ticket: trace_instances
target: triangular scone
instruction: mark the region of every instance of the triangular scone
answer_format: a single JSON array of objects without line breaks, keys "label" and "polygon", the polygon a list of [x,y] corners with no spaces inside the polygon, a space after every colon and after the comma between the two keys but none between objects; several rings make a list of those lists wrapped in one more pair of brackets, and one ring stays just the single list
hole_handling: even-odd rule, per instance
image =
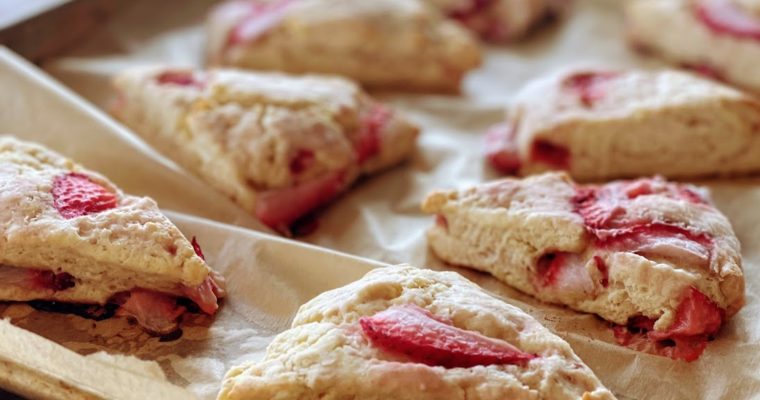
[{"label": "triangular scone", "polygon": [[430,194],[423,202],[423,211],[436,215],[436,224],[428,232],[428,243],[436,255],[448,263],[482,270],[526,293],[548,302],[563,304],[578,310],[594,313],[618,325],[615,332],[619,342],[641,350],[687,360],[696,359],[725,320],[737,312],[744,304],[744,280],[741,266],[740,245],[729,222],[711,203],[703,190],[690,185],[670,183],[660,178],[618,181],[602,185],[576,185],[565,173],[548,173],[523,179],[505,179],[458,191],[441,191]]},{"label": "triangular scone", "polygon": [[446,15],[462,24],[485,40],[494,42],[511,40],[520,38],[524,36],[549,15],[554,12],[554,0],[424,0],[428,3],[437,8]]},{"label": "triangular scone", "polygon": [[671,71],[619,71],[586,68],[568,70],[530,83],[517,94],[507,111],[506,122],[488,132],[486,138],[488,160],[497,168],[506,173],[530,174],[551,169],[563,169],[577,180],[599,180],[618,177],[634,177],[657,174],[670,177],[688,177],[712,175],[744,174],[760,170],[760,101],[724,85],[686,73]]},{"label": "triangular scone", "polygon": [[120,306],[118,313],[134,317],[144,328],[157,333],[166,333],[176,328],[176,321],[186,308],[177,302],[179,298],[189,298],[206,314],[214,314],[217,309],[217,299],[223,295],[222,280],[207,266],[197,245],[189,241],[159,210],[155,202],[149,198],[126,195],[104,177],[38,145],[22,142],[7,136],[0,136],[0,202],[2,209],[0,216],[0,301],[26,301],[37,300],[104,305],[115,304]]},{"label": "triangular scone", "polygon": [[114,111],[119,118],[173,159],[234,200],[269,226],[284,232],[300,218],[325,204],[342,192],[360,175],[374,172],[401,162],[413,152],[418,129],[389,107],[375,101],[354,84],[341,78],[311,76],[297,77],[276,73],[253,73],[231,70],[196,71],[171,68],[139,68],[122,73],[115,82],[122,98]]},{"label": "triangular scone", "polygon": [[626,24],[629,40],[633,46],[646,52],[652,52],[680,66],[693,69],[706,75],[735,84],[756,93],[760,93],[760,75],[757,71],[760,64],[760,1],[754,0],[639,0],[626,3]]},{"label": "triangular scone", "polygon": [[292,328],[275,337],[262,361],[232,368],[225,377],[218,400],[278,399],[283,400],[351,399],[374,400],[430,400],[615,399],[612,395],[574,353],[568,344],[521,310],[493,297],[474,284],[454,272],[438,272],[406,266],[378,268],[352,284],[324,293],[302,306],[296,315]]},{"label": "triangular scone", "polygon": [[320,73],[341,75],[354,79],[366,87],[412,90],[458,91],[463,75],[480,64],[480,46],[470,33],[420,0],[244,0],[224,3],[211,13],[208,23],[210,64],[265,70],[275,70],[293,73]]}]

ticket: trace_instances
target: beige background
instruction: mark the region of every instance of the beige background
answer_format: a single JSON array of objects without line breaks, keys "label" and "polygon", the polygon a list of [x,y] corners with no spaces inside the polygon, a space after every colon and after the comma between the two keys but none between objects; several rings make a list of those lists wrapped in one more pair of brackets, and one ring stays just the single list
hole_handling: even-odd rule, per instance
[{"label": "beige background", "polygon": [[[579,0],[567,20],[516,46],[488,48],[485,65],[468,77],[462,96],[384,95],[423,127],[418,152],[410,163],[364,182],[334,204],[322,217],[320,231],[304,239],[318,245],[391,263],[402,262],[442,267],[426,250],[423,232],[432,221],[417,208],[422,197],[431,189],[466,185],[495,177],[485,166],[481,157],[481,132],[501,118],[503,105],[526,80],[570,63],[600,63],[624,66],[657,66],[630,52],[623,43],[621,0]],[[284,328],[297,305],[319,292],[357,278],[370,264],[248,232],[173,215],[185,231],[198,234],[214,266],[235,278],[229,302],[214,325],[206,330],[203,319],[178,342],[160,343],[116,322],[101,325],[99,334],[74,318],[31,313],[22,306],[14,307],[18,322],[83,352],[105,347],[159,360],[175,381],[187,385],[203,396],[213,396],[220,375],[235,360],[257,358],[272,334]],[[610,329],[597,318],[539,304],[481,274],[465,272],[467,276],[527,310],[572,343],[576,351],[617,394],[640,399],[744,399],[760,391],[760,321],[760,304],[755,293],[760,281],[755,270],[760,262],[760,213],[755,209],[760,202],[760,185],[756,179],[703,182],[711,187],[716,204],[730,218],[744,247],[748,305],[727,325],[699,361],[689,364],[630,351],[611,343]],[[57,101],[43,94],[36,97],[25,94],[9,101],[17,109],[0,119],[0,129],[20,129],[24,135],[43,141],[110,176],[129,191],[155,196],[162,206],[226,222],[255,226],[252,221],[166,160],[158,158],[124,130],[84,104]],[[199,25],[210,2],[196,0],[181,3],[140,1],[69,56],[44,65],[49,72],[99,106],[106,106],[112,97],[108,83],[110,75],[127,66],[158,62],[197,65],[202,63],[203,32]],[[51,317],[63,319],[74,329],[46,332]],[[45,117],[27,121],[17,120],[32,108]]]}]

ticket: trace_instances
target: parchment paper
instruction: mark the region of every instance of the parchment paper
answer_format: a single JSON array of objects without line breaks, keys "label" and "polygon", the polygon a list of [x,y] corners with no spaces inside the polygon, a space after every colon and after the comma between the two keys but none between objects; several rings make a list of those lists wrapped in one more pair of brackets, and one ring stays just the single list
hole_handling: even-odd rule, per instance
[{"label": "parchment paper", "polygon": [[[496,177],[481,160],[481,137],[485,128],[501,119],[503,107],[526,80],[570,63],[599,62],[612,65],[649,67],[659,65],[628,51],[623,40],[622,0],[578,0],[566,20],[517,45],[488,48],[485,65],[468,78],[462,96],[408,95],[383,95],[423,127],[417,155],[410,163],[365,181],[330,207],[321,219],[320,229],[305,240],[315,244],[391,263],[404,262],[446,269],[427,252],[423,232],[433,221],[419,212],[419,200],[432,189],[467,185]],[[467,276],[535,316],[571,343],[576,351],[617,395],[639,399],[746,399],[760,392],[760,304],[755,294],[760,282],[756,269],[760,263],[760,210],[760,181],[752,179],[701,182],[712,188],[716,205],[729,217],[742,243],[747,286],[747,306],[726,325],[698,362],[688,363],[637,353],[613,344],[609,327],[595,317],[537,303],[484,275],[460,270]],[[201,237],[214,265],[226,273],[240,274],[231,292],[229,303],[210,330],[198,329],[196,346],[152,343],[145,339],[124,338],[122,348],[147,358],[158,358],[167,369],[174,370],[193,389],[207,396],[215,390],[215,382],[232,360],[258,356],[271,334],[284,328],[296,306],[317,292],[355,279],[370,265],[337,257],[327,262],[311,248],[301,264],[292,258],[295,251],[274,249],[253,232],[235,231],[176,216],[181,225]],[[202,65],[203,32],[200,25],[210,1],[197,0],[178,2],[135,1],[129,10],[109,23],[104,30],[64,58],[45,64],[46,70],[98,105],[103,106],[110,100],[109,76],[130,65],[152,62]],[[72,347],[89,348],[93,344],[63,340],[64,330],[44,333]],[[190,212],[181,196],[167,196],[170,207]],[[118,180],[140,179],[137,171],[116,171]],[[159,188],[147,183],[133,186],[137,192],[152,194]],[[104,151],[83,145],[81,156]],[[269,251],[261,259],[261,246]],[[164,163],[154,168],[172,168]],[[180,355],[167,355],[176,349]],[[267,239],[267,243],[286,243]]]}]

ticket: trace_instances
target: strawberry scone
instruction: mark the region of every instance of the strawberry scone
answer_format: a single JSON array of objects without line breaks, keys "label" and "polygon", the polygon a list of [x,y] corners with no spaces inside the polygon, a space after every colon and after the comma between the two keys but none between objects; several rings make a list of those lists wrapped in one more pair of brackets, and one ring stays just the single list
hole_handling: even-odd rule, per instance
[{"label": "strawberry scone", "polygon": [[629,42],[637,49],[654,53],[673,63],[731,83],[756,93],[760,93],[760,76],[757,72],[760,61],[760,0],[639,0],[627,2],[626,14]]},{"label": "strawberry scone", "polygon": [[374,100],[349,81],[339,78],[311,76],[296,77],[275,73],[252,73],[221,69],[205,71],[159,67],[134,69],[122,73],[115,81],[121,97],[114,111],[119,118],[163,152],[250,211],[265,224],[285,233],[303,217],[327,203],[344,191],[361,175],[373,173],[401,162],[413,151],[418,129],[389,107]]},{"label": "strawberry scone", "polygon": [[539,23],[552,14],[555,8],[553,0],[425,0],[430,4],[437,8],[447,16],[459,22],[477,34],[486,41],[497,42],[513,40],[523,37],[528,33]]},{"label": "strawberry scone", "polygon": [[464,28],[446,18],[422,0],[236,0],[222,4],[212,11],[207,23],[209,60],[211,64],[262,70],[275,70],[292,73],[320,73],[341,75],[354,79],[366,87],[414,90],[458,91],[462,79],[468,71],[477,67],[481,61],[480,50],[476,39]]},{"label": "strawberry scone", "polygon": [[491,296],[474,284],[454,272],[437,272],[405,266],[374,269],[363,278],[347,286],[323,293],[300,308],[290,329],[278,335],[270,345],[263,360],[232,368],[225,377],[218,399],[337,400],[429,400],[615,399],[612,395],[574,353],[569,345],[522,311]]},{"label": "strawberry scone", "polygon": [[587,68],[574,68],[531,82],[518,93],[507,110],[505,122],[494,127],[486,135],[486,155],[490,164],[502,173],[524,175],[550,170],[565,170],[577,180],[601,180],[620,177],[634,177],[658,174],[669,177],[686,177],[745,174],[760,171],[760,100],[726,86],[691,74],[674,71],[621,71]]},{"label": "strawberry scone", "polygon": [[428,232],[428,242],[434,253],[446,262],[488,272],[508,284],[543,301],[565,305],[574,309],[596,314],[616,325],[614,332],[618,342],[638,350],[690,361],[697,359],[724,322],[741,308],[744,302],[744,285],[739,242],[729,222],[711,203],[703,189],[685,184],[670,183],[660,178],[617,181],[603,185],[576,185],[565,173],[548,173],[523,179],[504,179],[464,190],[433,192],[422,204],[424,212],[436,215],[436,224]]},{"label": "strawberry scone", "polygon": [[126,195],[104,177],[38,145],[22,142],[7,136],[0,136],[0,284],[0,301],[45,301],[37,307],[56,309],[64,303],[73,312],[96,319],[102,319],[114,314],[133,318],[146,330],[159,334],[171,333],[177,328],[180,317],[191,308],[213,316],[218,308],[218,299],[224,295],[222,277],[207,266],[197,242],[188,240],[159,210],[155,202],[149,198]]}]

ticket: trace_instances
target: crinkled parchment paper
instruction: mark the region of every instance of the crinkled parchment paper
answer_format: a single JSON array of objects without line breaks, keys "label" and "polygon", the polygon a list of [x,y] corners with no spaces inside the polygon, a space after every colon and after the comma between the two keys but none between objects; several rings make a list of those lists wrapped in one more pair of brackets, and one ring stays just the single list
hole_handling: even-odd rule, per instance
[{"label": "crinkled parchment paper", "polygon": [[[390,263],[405,262],[450,270],[428,254],[423,233],[432,220],[419,212],[419,201],[432,189],[467,185],[496,177],[483,163],[481,152],[482,131],[502,117],[502,109],[515,91],[531,78],[572,63],[600,63],[609,65],[650,67],[659,65],[630,52],[624,44],[622,0],[578,0],[566,20],[542,31],[523,44],[488,48],[484,65],[467,79],[462,96],[411,95],[383,95],[423,127],[418,153],[410,163],[360,183],[325,212],[318,231],[304,240],[322,246]],[[188,329],[180,341],[162,343],[116,321],[99,324],[94,331],[79,319],[32,312],[22,306],[12,307],[19,323],[82,352],[104,347],[158,360],[176,381],[209,398],[226,367],[239,360],[258,357],[272,334],[284,328],[297,305],[319,292],[359,277],[371,264],[245,231],[171,214],[187,234],[199,235],[213,265],[222,270],[231,282],[230,298],[213,326],[201,319]],[[760,392],[760,303],[755,294],[760,282],[756,269],[760,260],[760,180],[754,179],[699,182],[711,187],[716,205],[729,217],[742,243],[747,286],[747,306],[727,324],[698,362],[686,363],[630,351],[613,344],[610,329],[598,318],[535,302],[482,274],[459,270],[478,283],[531,313],[566,339],[609,387],[623,397],[639,399],[746,399]],[[209,1],[193,0],[180,3],[137,1],[71,54],[45,64],[46,70],[98,106],[105,107],[112,97],[108,83],[111,75],[126,67],[143,63],[202,64],[203,36],[201,25]],[[39,137],[29,129],[47,126],[39,120],[25,124],[30,134],[104,172],[131,191],[155,196],[164,207],[236,224],[243,216],[224,213],[209,215],[212,206],[228,209],[226,201],[203,191],[203,186],[180,172],[178,168],[148,152],[138,140],[129,139],[130,151],[117,153],[88,143],[69,143],[70,138],[79,138],[84,118],[52,120],[46,123],[62,137]],[[129,134],[109,122],[99,129],[89,129],[87,142],[108,130]],[[46,330],[54,318],[66,320],[68,329]],[[44,99],[36,98],[33,105],[48,107]],[[125,165],[108,165],[113,156]]]}]

